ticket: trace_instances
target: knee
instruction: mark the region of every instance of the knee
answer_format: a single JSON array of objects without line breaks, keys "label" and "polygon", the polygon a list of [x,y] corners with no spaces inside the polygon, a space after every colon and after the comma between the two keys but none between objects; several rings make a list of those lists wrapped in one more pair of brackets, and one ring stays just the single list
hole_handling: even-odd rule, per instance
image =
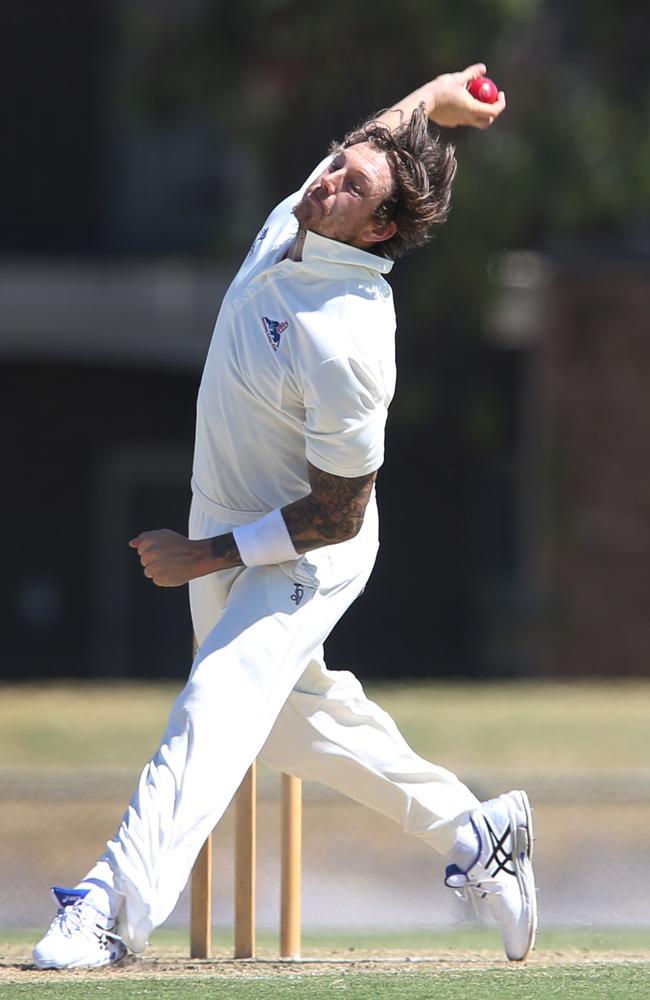
[{"label": "knee", "polygon": [[211,681],[208,672],[195,669],[183,688],[178,695],[172,707],[170,723],[176,722],[176,726],[190,722],[201,712],[209,708],[217,694],[215,685]]}]

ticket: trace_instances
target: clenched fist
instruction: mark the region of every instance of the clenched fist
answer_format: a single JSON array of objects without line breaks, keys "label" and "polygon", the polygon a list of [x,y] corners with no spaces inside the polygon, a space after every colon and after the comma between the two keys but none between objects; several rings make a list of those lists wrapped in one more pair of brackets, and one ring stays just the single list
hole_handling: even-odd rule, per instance
[{"label": "clenched fist", "polygon": [[144,575],[160,587],[173,587],[185,584],[190,580],[214,571],[215,567],[211,551],[210,540],[191,540],[169,529],[160,529],[141,533],[128,544],[137,551],[144,570]]}]

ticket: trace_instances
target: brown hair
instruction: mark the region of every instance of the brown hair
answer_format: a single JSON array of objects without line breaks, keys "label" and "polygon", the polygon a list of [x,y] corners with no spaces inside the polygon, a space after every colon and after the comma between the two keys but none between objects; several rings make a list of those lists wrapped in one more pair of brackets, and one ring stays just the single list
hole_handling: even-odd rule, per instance
[{"label": "brown hair", "polygon": [[403,122],[393,130],[373,119],[366,122],[346,135],[341,144],[333,144],[332,151],[365,142],[384,152],[390,164],[394,182],[391,194],[376,210],[375,219],[381,225],[391,220],[395,221],[398,230],[391,238],[377,245],[377,251],[392,259],[396,259],[411,249],[424,243],[430,238],[432,226],[445,222],[450,207],[451,189],[457,166],[453,145],[440,141],[438,134],[430,132],[425,106],[422,102],[413,112],[408,122]]}]

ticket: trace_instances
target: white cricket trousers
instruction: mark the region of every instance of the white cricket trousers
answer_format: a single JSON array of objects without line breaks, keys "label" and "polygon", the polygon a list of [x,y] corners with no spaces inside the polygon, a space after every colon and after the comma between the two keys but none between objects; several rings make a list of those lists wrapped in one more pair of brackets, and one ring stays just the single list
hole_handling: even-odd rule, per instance
[{"label": "white cricket trousers", "polygon": [[[421,759],[407,745],[390,716],[367,699],[358,681],[351,673],[326,669],[322,655],[323,641],[367,582],[378,550],[377,511],[372,500],[360,532],[353,540],[317,550],[291,564],[231,569],[192,581],[189,595],[195,632],[200,645],[188,682],[174,704],[159,750],[145,768],[120,826],[105,855],[86,877],[105,881],[125,897],[117,928],[132,951],[144,951],[151,931],[168,917],[187,881],[200,848],[230,802],[251,763],[259,755],[274,768],[304,778],[318,780],[389,817],[442,853],[450,852],[457,832],[479,800],[450,772]],[[213,520],[193,501],[190,519],[190,537],[210,537],[232,530],[232,525]]]}]

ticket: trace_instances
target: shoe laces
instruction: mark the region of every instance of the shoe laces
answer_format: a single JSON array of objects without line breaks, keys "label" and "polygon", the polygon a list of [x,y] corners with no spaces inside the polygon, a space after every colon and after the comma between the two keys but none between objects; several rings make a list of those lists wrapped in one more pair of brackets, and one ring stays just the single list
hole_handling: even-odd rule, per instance
[{"label": "shoe laces", "polygon": [[512,825],[509,817],[505,816],[492,819],[483,811],[482,815],[473,815],[470,820],[478,845],[472,862],[463,866],[452,865],[453,874],[468,874],[476,868],[484,871],[486,878],[498,876],[502,873],[516,877],[516,868],[513,856],[515,845]]},{"label": "shoe laces", "polygon": [[478,904],[488,895],[499,895],[505,891],[503,880],[497,877],[490,876],[487,872],[483,873],[477,865],[472,873],[464,872],[455,865],[451,865],[446,869],[445,884],[454,891],[455,895],[466,902],[470,902],[475,910]]},{"label": "shoe laces", "polygon": [[[453,890],[456,896],[466,902],[470,902],[475,912],[487,895],[502,895],[505,890],[503,875],[516,876],[512,855],[512,834],[510,822],[499,832],[484,813],[483,824],[489,842],[485,846],[489,851],[484,860],[476,861],[469,870],[464,870],[454,864],[447,867],[445,875],[445,884]],[[479,841],[479,857],[483,852],[485,839],[472,819]]]},{"label": "shoe laces", "polygon": [[79,899],[75,903],[60,908],[54,920],[54,927],[64,935],[71,938],[76,932],[101,938],[108,931],[98,923],[98,918],[103,915],[84,899]]}]

